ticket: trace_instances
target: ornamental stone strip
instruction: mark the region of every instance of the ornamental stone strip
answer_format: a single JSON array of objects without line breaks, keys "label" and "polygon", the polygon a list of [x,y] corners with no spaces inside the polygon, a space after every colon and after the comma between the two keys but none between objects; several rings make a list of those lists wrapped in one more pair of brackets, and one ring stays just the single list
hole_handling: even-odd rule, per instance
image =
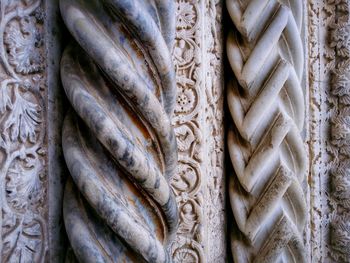
[{"label": "ornamental stone strip", "polygon": [[302,135],[305,115],[305,102],[302,81],[304,66],[304,54],[301,33],[303,17],[303,5],[301,0],[292,1],[288,4],[270,1],[244,1],[226,0],[226,6],[237,31],[229,33],[226,45],[227,55],[234,77],[228,81],[227,94],[228,105],[234,125],[228,132],[228,146],[234,172],[230,176],[229,194],[236,225],[233,229],[231,241],[232,256],[235,262],[276,262],[282,259],[287,262],[307,262],[307,250],[304,245],[303,234],[307,220],[307,204],[303,187],[308,161]]}]

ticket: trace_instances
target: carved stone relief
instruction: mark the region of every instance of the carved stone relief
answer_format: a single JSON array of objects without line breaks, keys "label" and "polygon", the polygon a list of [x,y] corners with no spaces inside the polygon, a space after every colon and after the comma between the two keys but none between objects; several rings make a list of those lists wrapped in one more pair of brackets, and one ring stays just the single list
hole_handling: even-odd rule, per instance
[{"label": "carved stone relief", "polygon": [[177,228],[179,215],[174,195],[168,182],[174,175],[177,165],[176,138],[170,122],[175,103],[175,75],[171,55],[174,40],[175,26],[175,5],[172,0],[148,3],[138,0],[112,0],[104,1],[60,0],[60,8],[65,23],[76,42],[67,46],[61,61],[62,84],[73,109],[65,118],[62,135],[63,150],[67,166],[73,179],[68,181],[64,195],[64,220],[68,236],[75,256],[81,262],[170,262],[170,256],[167,250],[167,246]]},{"label": "carved stone relief", "polygon": [[179,209],[180,222],[176,237],[171,247],[174,262],[224,262],[226,258],[225,239],[225,219],[224,215],[225,203],[225,187],[223,173],[223,140],[224,136],[222,121],[223,123],[222,46],[221,21],[222,2],[215,0],[176,0],[176,35],[173,59],[174,59],[177,82],[177,95],[175,111],[173,119],[177,140],[179,159],[177,173],[171,182],[176,196]]},{"label": "carved stone relief", "polygon": [[328,65],[330,72],[328,101],[331,109],[329,113],[330,121],[330,139],[327,149],[331,157],[331,168],[329,172],[331,193],[330,200],[332,208],[332,212],[330,216],[330,236],[331,258],[337,262],[350,260],[350,199],[350,179],[349,175],[350,163],[350,139],[349,135],[350,123],[350,81],[349,83],[350,65],[350,9],[348,1],[333,2],[329,1],[327,8],[328,12],[332,12],[328,30],[328,48],[325,56],[330,60]]},{"label": "carved stone relief", "polygon": [[310,124],[310,142],[312,155],[311,166],[311,222],[313,226],[311,239],[312,251],[312,261],[317,262],[349,262],[350,255],[349,242],[350,235],[349,218],[349,206],[348,202],[349,192],[349,144],[348,139],[349,115],[349,83],[348,79],[349,65],[349,2],[345,0],[339,1],[310,1],[309,7],[310,57],[310,95],[311,101]]},{"label": "carved stone relief", "polygon": [[236,226],[232,229],[231,240],[232,255],[235,262],[307,262],[307,250],[304,245],[303,234],[307,220],[307,208],[305,180],[307,165],[307,156],[302,134],[304,128],[305,108],[304,92],[301,84],[303,75],[304,54],[301,34],[303,17],[303,1],[244,1],[226,0],[226,6],[236,30],[229,33],[226,45],[227,55],[234,77],[228,81],[227,94],[228,105],[234,125],[228,132],[228,148],[234,171],[230,175],[229,195]]},{"label": "carved stone relief", "polygon": [[[350,64],[350,0],[146,0],[0,0],[0,110],[1,262],[299,262],[350,262],[350,136],[349,68]],[[66,29],[67,33],[62,40],[59,34]],[[224,112],[224,98],[228,109]],[[223,84],[224,63],[226,76]],[[61,46],[67,47],[61,55]]]},{"label": "carved stone relief", "polygon": [[46,202],[48,181],[46,169],[47,158],[46,137],[46,115],[47,103],[46,98],[47,94],[44,53],[44,15],[41,0],[0,1],[0,58],[1,62],[0,75],[0,165],[1,217],[1,241],[0,245],[2,262],[44,262],[48,247],[48,203]]}]

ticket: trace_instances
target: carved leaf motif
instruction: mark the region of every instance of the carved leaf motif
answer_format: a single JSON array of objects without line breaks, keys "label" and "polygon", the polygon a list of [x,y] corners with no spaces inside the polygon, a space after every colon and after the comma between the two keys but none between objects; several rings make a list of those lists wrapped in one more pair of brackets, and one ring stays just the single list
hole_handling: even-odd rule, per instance
[{"label": "carved leaf motif", "polygon": [[189,3],[184,1],[181,1],[177,3],[177,21],[176,26],[179,28],[184,29],[188,29],[192,27],[194,25],[196,17],[195,11],[193,6]]},{"label": "carved leaf motif", "polygon": [[5,43],[8,47],[9,57],[9,63],[15,67],[16,72],[24,74],[33,73],[40,71],[43,67],[43,58],[40,53],[41,41],[42,38],[35,25],[35,17],[26,17],[21,19],[19,23],[14,22],[9,25],[5,32]]},{"label": "carved leaf motif", "polygon": [[346,208],[350,208],[350,163],[347,161],[345,161],[340,163],[338,167],[332,171],[332,176],[331,178],[333,195],[342,206]]},{"label": "carved leaf motif", "polygon": [[[194,60],[194,56],[195,48],[193,44],[189,41],[187,41],[183,39],[178,39],[180,40],[177,40],[175,45],[174,52],[175,64],[179,66],[181,66],[189,64]],[[187,80],[181,76],[177,76],[179,82],[184,83],[192,83],[193,86],[193,81],[191,80]]]},{"label": "carved leaf motif", "polygon": [[22,161],[16,161],[13,167],[10,169],[8,174],[6,178],[6,195],[9,203],[12,207],[14,209],[23,214],[27,209],[32,208],[32,212],[42,203],[45,194],[42,180],[43,176],[43,168],[41,162],[36,158],[27,158]]},{"label": "carved leaf motif", "polygon": [[338,116],[333,120],[332,121],[333,124],[331,128],[332,136],[332,144],[338,147],[341,154],[343,154],[347,156],[350,156],[350,146],[349,148],[350,142],[350,108],[344,108],[344,109],[340,111]]},{"label": "carved leaf motif", "polygon": [[347,105],[350,104],[350,95],[349,97],[350,91],[350,82],[349,75],[350,77],[350,72],[345,72],[342,70],[335,70],[332,79],[332,94],[335,96],[339,97],[339,101],[343,104]]},{"label": "carved leaf motif", "polygon": [[[36,262],[42,255],[43,248],[42,243],[42,233],[43,229],[39,222],[37,221],[29,215],[20,218],[13,216],[7,219],[4,223],[6,223],[3,227],[3,234],[4,238],[3,243],[2,259],[4,259],[4,262],[15,263],[19,263]],[[6,233],[4,230],[5,227]]]},{"label": "carved leaf motif", "polygon": [[348,1],[342,0],[337,4],[338,11],[339,10],[345,12],[347,12],[349,10],[349,6]]},{"label": "carved leaf motif", "polygon": [[18,92],[14,103],[12,111],[4,125],[4,130],[9,132],[10,137],[11,141],[16,141],[18,138],[21,142],[25,142],[28,137],[30,142],[35,143],[36,139],[36,135],[37,127],[41,120],[40,114],[41,108],[40,106],[24,99]]},{"label": "carved leaf motif", "polygon": [[12,107],[12,103],[11,98],[8,87],[6,85],[2,85],[0,89],[0,114],[4,114],[7,108],[11,109]]},{"label": "carved leaf motif", "polygon": [[341,27],[340,28],[338,24],[335,24],[334,27],[335,27],[331,32],[331,40],[330,47],[332,48],[336,48],[336,49],[338,56],[343,57],[349,57],[349,52],[348,48],[350,44],[349,28],[347,27]]},{"label": "carved leaf motif", "polygon": [[332,256],[339,262],[348,262],[348,261],[350,254],[350,225],[349,216],[347,215],[343,215],[345,216],[336,217],[331,227],[333,230],[331,237],[331,246],[333,247]]},{"label": "carved leaf motif", "polygon": [[46,205],[43,201],[46,193],[45,177],[45,171],[43,167],[45,160],[43,156],[45,149],[41,142],[35,145],[30,144],[38,141],[37,137],[38,125],[42,120],[41,108],[46,104],[43,99],[44,93],[41,84],[45,78],[45,74],[25,75],[37,73],[44,68],[43,49],[43,42],[44,22],[42,18],[42,9],[37,7],[44,4],[42,0],[1,0],[0,5],[3,35],[3,53],[1,58],[3,66],[0,70],[1,79],[0,88],[0,148],[4,149],[4,153],[11,164],[3,172],[1,215],[1,237],[2,241],[0,262],[18,263],[43,262],[46,247]]}]

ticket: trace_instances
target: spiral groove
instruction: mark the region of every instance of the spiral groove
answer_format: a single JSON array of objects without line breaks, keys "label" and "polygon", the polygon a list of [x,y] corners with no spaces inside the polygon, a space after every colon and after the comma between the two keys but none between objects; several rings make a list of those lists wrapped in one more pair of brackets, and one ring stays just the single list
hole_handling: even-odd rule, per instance
[{"label": "spiral groove", "polygon": [[231,18],[238,32],[230,32],[227,41],[227,55],[235,77],[228,85],[227,95],[229,108],[234,124],[228,135],[229,152],[235,173],[230,178],[229,192],[231,205],[237,226],[232,232],[231,243],[232,252],[235,262],[307,262],[303,238],[303,232],[306,221],[307,208],[302,185],[304,180],[307,164],[307,157],[301,133],[303,129],[305,105],[301,82],[303,70],[303,47],[301,37],[302,11],[302,0],[285,1],[261,0],[226,0],[226,5]]},{"label": "spiral groove", "polygon": [[68,236],[76,258],[81,262],[170,262],[167,246],[178,225],[178,215],[176,202],[168,181],[174,174],[177,162],[176,142],[170,119],[173,111],[176,93],[175,78],[171,56],[175,26],[174,4],[172,0],[60,0],[60,6],[63,19],[75,41],[66,48],[61,61],[61,78],[67,97],[73,108],[67,115],[64,123],[62,139],[64,156],[72,179],[67,183],[64,200],[64,219]]}]

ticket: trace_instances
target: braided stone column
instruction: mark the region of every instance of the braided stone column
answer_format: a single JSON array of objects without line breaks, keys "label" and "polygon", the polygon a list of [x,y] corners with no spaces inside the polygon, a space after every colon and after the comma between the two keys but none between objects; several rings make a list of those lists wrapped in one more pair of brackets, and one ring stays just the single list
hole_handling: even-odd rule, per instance
[{"label": "braided stone column", "polygon": [[174,71],[171,56],[175,28],[174,1],[168,0],[143,1],[139,0],[61,0],[60,5],[62,15],[66,25],[76,41],[66,48],[61,63],[61,76],[64,88],[73,110],[68,113],[64,123],[62,140],[65,159],[72,178],[66,186],[64,201],[64,220],[70,242],[75,255],[80,262],[170,262],[167,245],[177,227],[178,213],[175,199],[168,182],[175,172],[177,160],[175,136],[170,121],[174,106],[176,92]]},{"label": "braided stone column", "polygon": [[303,241],[303,232],[306,221],[307,208],[302,185],[305,178],[307,158],[301,134],[303,129],[305,105],[301,81],[303,70],[303,47],[300,33],[302,21],[302,0],[285,1],[259,0],[227,0],[226,5],[237,32],[231,31],[227,41],[227,55],[235,77],[228,85],[227,96],[229,108],[234,124],[228,135],[229,154],[234,168],[234,173],[230,178],[229,192],[231,205],[237,226],[233,231],[231,239],[232,254],[235,262],[306,262],[306,251]]}]

